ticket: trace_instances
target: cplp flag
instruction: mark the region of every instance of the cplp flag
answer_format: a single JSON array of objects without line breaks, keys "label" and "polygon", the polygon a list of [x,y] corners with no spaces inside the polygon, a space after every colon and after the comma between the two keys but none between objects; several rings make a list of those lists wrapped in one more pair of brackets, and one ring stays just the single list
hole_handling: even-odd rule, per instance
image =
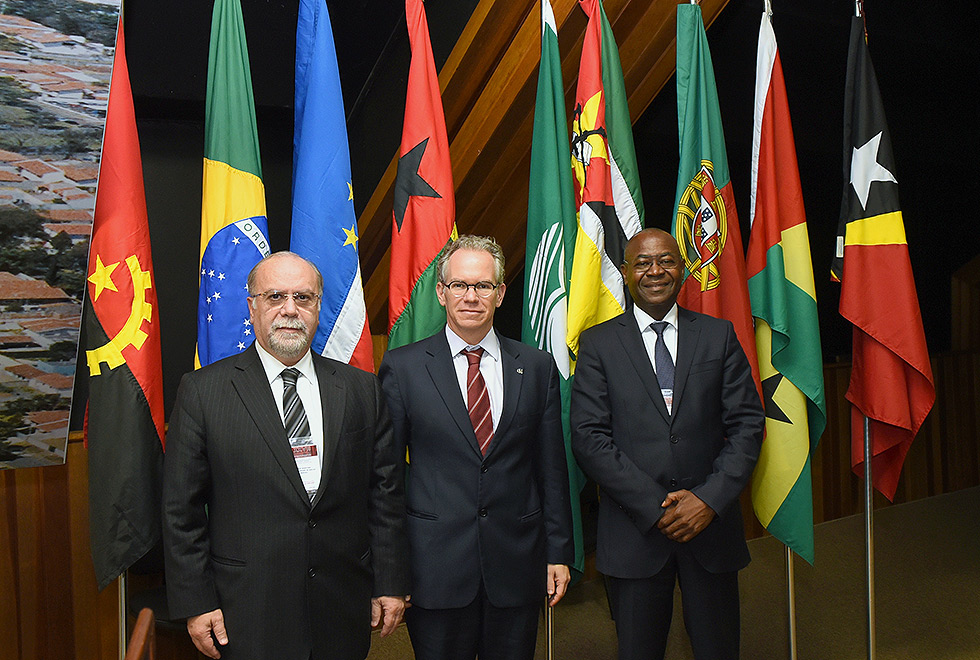
[{"label": "cplp flag", "polygon": [[260,259],[270,253],[257,131],[247,49],[240,0],[215,0],[212,18],[206,99],[200,278],[196,366],[202,366],[246,349],[254,339],[247,306],[246,275]]},{"label": "cplp flag", "polygon": [[325,0],[300,0],[296,36],[294,145],[292,199],[291,250],[316,264],[325,280],[318,329],[311,346],[315,352],[373,372],[373,348],[367,321],[357,246],[358,237],[353,202],[349,150],[342,93],[331,25]]},{"label": "cplp flag", "polygon": [[84,307],[85,356],[89,374],[89,398],[85,428],[89,467],[89,508],[91,549],[98,588],[102,589],[153,547],[160,537],[160,499],[164,436],[164,416],[159,315],[153,271],[138,137],[125,50],[123,24],[119,17],[89,258],[87,294]]},{"label": "cplp flag", "polygon": [[673,231],[688,273],[678,297],[678,304],[688,309],[731,321],[752,369],[754,379],[761,394],[758,366],[745,272],[744,255],[730,178],[712,62],[699,5],[683,4],[677,6],[677,88],[679,147],[680,154]]},{"label": "cplp flag", "polygon": [[852,468],[861,475],[864,460],[863,415],[869,418],[872,452],[872,484],[889,499],[893,499],[905,457],[913,439],[935,401],[935,389],[898,198],[896,168],[878,84],[867,47],[862,17],[853,17],[851,27],[845,97],[844,134],[844,188],[836,253],[831,275],[842,284],[839,312],[853,324],[853,366],[846,398],[851,402]]},{"label": "cplp flag", "polygon": [[581,575],[584,571],[584,556],[579,495],[587,480],[573,459],[570,446],[569,406],[571,367],[569,353],[565,343],[567,324],[567,294],[577,227],[572,176],[568,167],[570,152],[566,122],[564,91],[555,17],[549,0],[541,0],[542,23],[541,50],[532,142],[527,227],[527,246],[525,260],[525,295],[523,313],[522,342],[552,353],[560,375],[563,427],[569,472],[575,558],[573,568]]},{"label": "cplp flag", "polygon": [[625,289],[619,267],[622,262],[626,242],[643,227],[643,209],[625,87],[616,42],[600,0],[579,0],[579,4],[589,17],[583,44],[573,117],[571,158],[578,220],[570,278],[568,309],[567,345],[573,356],[577,355],[580,334],[590,327],[622,313],[626,309]]},{"label": "cplp flag", "polygon": [[766,416],[766,437],[753,475],[752,498],[755,514],[766,529],[812,565],[814,558],[811,457],[826,424],[822,356],[810,249],[792,128],[779,54],[769,12],[763,12],[757,53],[750,218],[750,233],[746,266]]},{"label": "cplp flag", "polygon": [[445,245],[457,236],[454,218],[454,190],[444,114],[430,42],[423,0],[406,0],[406,17],[412,53],[408,81],[403,129],[394,193],[391,257],[389,283],[389,348],[395,348],[432,335],[445,325],[445,314],[436,297],[436,258]]}]

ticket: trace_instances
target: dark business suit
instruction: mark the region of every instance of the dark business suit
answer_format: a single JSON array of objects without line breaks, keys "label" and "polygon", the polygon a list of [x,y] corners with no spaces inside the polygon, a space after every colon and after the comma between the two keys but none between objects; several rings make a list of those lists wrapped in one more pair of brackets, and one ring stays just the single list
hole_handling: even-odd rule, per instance
[{"label": "dark business suit", "polygon": [[462,608],[475,600],[482,584],[487,598],[494,607],[507,608],[541,603],[546,594],[546,564],[570,564],[573,559],[567,468],[562,436],[557,370],[550,354],[499,336],[503,381],[503,404],[498,424],[485,458],[481,454],[458,382],[444,330],[430,338],[387,352],[379,373],[390,410],[397,444],[409,448],[410,464],[407,491],[408,535],[411,549],[413,606],[430,609]]},{"label": "dark business suit", "polygon": [[394,447],[389,418],[377,378],[356,368],[313,355],[322,403],[324,440],[321,482],[313,503],[309,501],[294,460],[268,378],[254,346],[242,353],[183,376],[171,420],[165,463],[164,502],[167,588],[171,614],[185,618],[221,607],[230,644],[219,648],[224,659],[354,660],[366,657],[370,642],[371,596],[409,594],[404,525],[403,456]]},{"label": "dark business suit", "polygon": [[[583,333],[572,394],[571,413],[573,450],[581,468],[600,485],[597,551],[597,569],[616,578],[650,578],[672,561],[679,561],[681,587],[703,574],[733,574],[749,562],[738,498],[750,478],[759,453],[764,425],[763,412],[748,362],[730,322],[679,308],[673,413],[669,415],[632,310]],[[718,515],[689,543],[677,543],[664,536],[656,526],[664,511],[660,506],[668,492],[689,489]],[[715,603],[714,607],[738,608],[737,583],[733,602]],[[664,626],[664,638],[671,622],[650,620],[647,625]],[[685,618],[701,615],[685,610]],[[688,565],[697,569],[687,575]]]}]

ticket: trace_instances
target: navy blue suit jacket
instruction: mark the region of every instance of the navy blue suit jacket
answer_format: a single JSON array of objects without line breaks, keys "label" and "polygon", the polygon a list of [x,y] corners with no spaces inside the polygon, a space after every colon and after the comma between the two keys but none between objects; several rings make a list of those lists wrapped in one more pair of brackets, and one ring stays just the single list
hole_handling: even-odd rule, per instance
[{"label": "navy blue suit jacket", "polygon": [[408,535],[411,553],[413,603],[428,609],[460,608],[473,601],[482,578],[490,602],[497,607],[513,607],[539,602],[546,594],[546,563],[571,564],[574,556],[567,470],[560,415],[560,398],[556,366],[550,354],[498,335],[502,355],[503,403],[500,419],[486,456],[481,455],[457,378],[444,330],[429,338],[387,352],[379,372],[391,416],[397,446],[408,447],[410,460],[407,484]]}]

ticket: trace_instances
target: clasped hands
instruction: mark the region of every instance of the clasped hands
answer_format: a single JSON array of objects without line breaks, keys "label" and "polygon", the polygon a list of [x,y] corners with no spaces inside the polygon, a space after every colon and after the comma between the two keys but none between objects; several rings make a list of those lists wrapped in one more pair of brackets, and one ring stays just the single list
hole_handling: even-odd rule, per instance
[{"label": "clasped hands", "polygon": [[681,490],[668,493],[661,506],[666,510],[656,525],[661,533],[671,540],[682,543],[688,542],[700,533],[711,521],[716,516],[715,512],[693,493],[688,490]]}]

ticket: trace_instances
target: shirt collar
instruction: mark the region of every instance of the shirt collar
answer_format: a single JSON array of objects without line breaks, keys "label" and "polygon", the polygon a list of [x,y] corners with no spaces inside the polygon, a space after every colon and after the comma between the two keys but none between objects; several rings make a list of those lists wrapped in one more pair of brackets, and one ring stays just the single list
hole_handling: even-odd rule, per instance
[{"label": "shirt collar", "polygon": [[[259,356],[260,361],[263,367],[268,379],[271,385],[280,375],[282,371],[288,367],[266,350],[256,341],[254,344]],[[307,351],[293,367],[297,369],[302,375],[315,382],[314,378],[315,374],[311,351],[308,349]]]},{"label": "shirt collar", "polygon": [[[634,304],[633,311],[638,325],[641,332],[649,328],[652,323],[657,322],[657,319],[655,319],[638,306]],[[672,328],[677,329],[678,317],[678,307],[676,302],[660,321],[666,321]]]},{"label": "shirt collar", "polygon": [[[476,346],[483,348],[486,353],[495,360],[500,360],[500,349],[499,340],[496,335],[494,329],[491,327],[487,334]],[[455,358],[461,351],[471,346],[457,335],[447,324],[445,329],[451,355]]]}]

